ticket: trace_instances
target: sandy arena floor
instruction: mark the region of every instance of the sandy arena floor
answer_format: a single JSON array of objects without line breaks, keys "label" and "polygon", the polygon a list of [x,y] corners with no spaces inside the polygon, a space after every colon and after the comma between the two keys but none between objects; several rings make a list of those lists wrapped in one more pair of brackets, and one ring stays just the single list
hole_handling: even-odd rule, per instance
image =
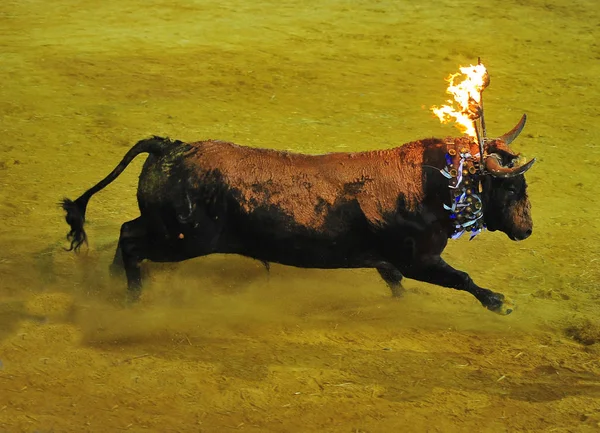
[{"label": "sandy arena floor", "polygon": [[[598,186],[600,91],[600,4],[595,0],[519,0],[411,2],[379,0],[261,1],[4,0],[0,6],[0,353],[0,432],[428,432],[600,432],[600,191]],[[116,182],[92,200],[87,214],[90,247],[78,256],[64,251],[67,228],[57,202],[65,196],[74,198],[107,174],[136,140],[155,134],[185,140],[216,138],[249,145],[314,153],[391,147],[419,138],[460,134],[453,126],[441,125],[428,108],[445,101],[446,76],[481,56],[493,79],[486,93],[486,119],[492,136],[508,131],[525,111],[529,125],[513,147],[539,160],[527,175],[536,229],[532,238],[517,244],[498,232],[452,242],[444,258],[483,286],[505,293],[519,304],[514,314],[504,318],[484,310],[471,295],[407,280],[405,299],[394,300],[374,270],[338,271],[303,270],[273,264],[270,277],[257,261],[238,257],[213,256],[172,265],[146,264],[149,280],[139,306],[122,308],[126,281],[107,276],[121,223],[136,217],[135,184],[144,158],[138,158]]]}]

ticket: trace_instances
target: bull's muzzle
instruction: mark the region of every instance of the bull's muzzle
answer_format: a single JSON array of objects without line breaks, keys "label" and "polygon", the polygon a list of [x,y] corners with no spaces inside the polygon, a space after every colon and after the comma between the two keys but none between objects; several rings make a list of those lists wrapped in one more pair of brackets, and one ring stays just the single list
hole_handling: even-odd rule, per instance
[{"label": "bull's muzzle", "polygon": [[511,240],[517,241],[521,241],[527,239],[532,233],[532,229],[530,228],[516,233],[513,233],[510,237]]}]

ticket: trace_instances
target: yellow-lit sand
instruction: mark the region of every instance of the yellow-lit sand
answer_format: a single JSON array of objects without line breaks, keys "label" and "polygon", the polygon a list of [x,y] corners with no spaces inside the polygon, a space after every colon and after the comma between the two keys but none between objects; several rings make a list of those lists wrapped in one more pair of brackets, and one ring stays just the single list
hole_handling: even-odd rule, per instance
[{"label": "yellow-lit sand", "polygon": [[[596,1],[537,0],[408,2],[404,1],[130,1],[4,0],[0,6],[0,432],[446,432],[600,432],[600,177],[600,88],[600,4]],[[470,243],[466,238],[450,244],[444,258],[483,286],[509,295],[519,306],[511,316],[500,317],[483,309],[471,295],[407,280],[407,297],[395,301],[374,270],[318,271],[273,265],[270,277],[259,262],[239,257],[212,256],[179,264],[151,264],[141,303],[124,309],[125,279],[110,280],[108,269],[122,223],[137,216],[135,194],[142,156],[115,183],[92,199],[87,213],[90,247],[78,256],[64,251],[67,228],[57,202],[65,196],[75,198],[107,174],[134,142],[153,134],[184,140],[216,138],[249,145],[316,153],[391,147],[419,138],[460,134],[453,126],[441,125],[428,108],[445,102],[446,76],[481,56],[491,75],[491,84],[485,93],[487,129],[494,136],[509,130],[526,111],[529,122],[514,148],[539,160],[527,175],[535,225],[533,237],[515,244],[502,233],[485,233]]]}]

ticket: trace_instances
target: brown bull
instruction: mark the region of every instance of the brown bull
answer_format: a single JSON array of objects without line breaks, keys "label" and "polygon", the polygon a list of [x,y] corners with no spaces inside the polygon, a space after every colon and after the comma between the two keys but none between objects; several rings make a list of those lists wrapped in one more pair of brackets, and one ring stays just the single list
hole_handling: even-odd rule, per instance
[{"label": "brown bull", "polygon": [[107,177],[74,201],[66,199],[62,203],[70,228],[71,249],[78,249],[86,240],[84,225],[86,207],[91,196],[112,182],[138,154],[150,153],[139,179],[138,197],[141,216],[123,224],[114,265],[126,269],[130,299],[137,299],[141,291],[140,262],[146,259],[159,262],[172,262],[215,253],[239,254],[263,261],[305,268],[376,268],[396,296],[400,293],[402,276],[472,293],[486,308],[505,315],[513,311],[502,295],[477,286],[467,274],[451,267],[440,256],[450,238],[466,232],[475,235],[484,229],[504,231],[512,240],[523,240],[532,233],[532,223],[524,173],[534,162],[523,164],[508,146],[524,126],[525,116],[513,131],[497,139],[487,141],[482,165],[478,145],[470,138],[425,139],[387,150],[309,155],[245,147],[221,141],[182,142],[156,137],[138,142]]}]

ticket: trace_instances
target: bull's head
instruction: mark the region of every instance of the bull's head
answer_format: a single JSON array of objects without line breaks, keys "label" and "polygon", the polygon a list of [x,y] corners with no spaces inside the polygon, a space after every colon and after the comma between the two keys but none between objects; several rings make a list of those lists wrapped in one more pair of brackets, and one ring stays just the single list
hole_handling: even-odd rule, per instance
[{"label": "bull's head", "polygon": [[525,163],[518,154],[513,153],[509,147],[510,143],[515,140],[523,128],[527,117],[523,115],[521,121],[509,132],[495,139],[486,141],[485,151],[486,155],[484,162],[485,170],[483,180],[483,207],[487,229],[491,231],[499,230],[505,233],[513,240],[523,240],[531,235],[533,226],[530,210],[531,206],[526,191],[527,187],[524,174],[535,162],[535,158]]}]

